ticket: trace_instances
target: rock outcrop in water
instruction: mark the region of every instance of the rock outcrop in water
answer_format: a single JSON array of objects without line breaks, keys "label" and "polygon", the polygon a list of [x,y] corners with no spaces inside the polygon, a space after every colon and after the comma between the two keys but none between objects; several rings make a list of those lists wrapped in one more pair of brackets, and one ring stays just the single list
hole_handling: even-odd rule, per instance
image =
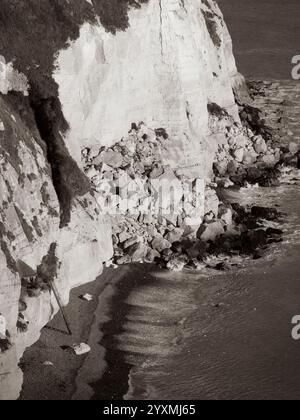
[{"label": "rock outcrop in water", "polygon": [[[226,162],[225,178],[229,166],[243,163],[246,158],[239,149],[250,141],[249,159],[266,147],[263,139],[248,140],[255,133],[242,126],[234,93],[244,89],[244,81],[236,69],[230,37],[219,9],[213,0],[139,0],[77,0],[70,2],[59,0],[41,0],[38,8],[35,0],[2,0],[0,19],[0,166],[1,205],[0,210],[0,313],[5,321],[8,346],[0,355],[0,399],[17,398],[22,385],[22,374],[17,364],[25,349],[38,339],[40,331],[59,309],[48,284],[53,281],[63,304],[67,304],[70,288],[94,280],[102,271],[102,263],[113,256],[111,221],[99,208],[99,191],[94,187],[99,174],[109,177],[131,170],[147,179],[167,174],[180,184],[184,179],[204,181],[203,196],[204,210],[190,206],[185,228],[196,218],[195,237],[201,223],[208,224],[217,216],[225,226],[230,217],[225,211],[219,214],[219,201],[210,184],[213,173],[213,162]],[[113,221],[115,248],[126,241],[133,259],[138,260],[150,252],[150,259],[178,242],[182,234],[182,222],[169,221],[169,229],[165,220],[157,220],[156,237],[151,236],[151,246],[146,249],[132,239],[133,230],[128,232]],[[138,146],[133,154],[133,162],[124,163],[120,141],[134,136],[135,147],[139,144],[142,158],[136,159]],[[151,152],[145,156],[145,148],[152,136]],[[153,159],[157,145],[161,145],[157,160]],[[136,220],[141,229],[150,222]],[[208,227],[199,236],[208,234]],[[147,167],[146,158],[152,160]]]}]

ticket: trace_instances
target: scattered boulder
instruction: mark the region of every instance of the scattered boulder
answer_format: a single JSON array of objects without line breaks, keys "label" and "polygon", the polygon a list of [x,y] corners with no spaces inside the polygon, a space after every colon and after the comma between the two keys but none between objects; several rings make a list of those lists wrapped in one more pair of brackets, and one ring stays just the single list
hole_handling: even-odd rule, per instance
[{"label": "scattered boulder", "polygon": [[298,153],[299,149],[300,148],[298,143],[292,142],[290,143],[288,148],[290,153],[293,154],[294,154]]},{"label": "scattered boulder", "polygon": [[161,254],[157,251],[152,249],[153,248],[148,248],[147,254],[145,258],[145,262],[150,263],[151,263],[155,262],[155,260],[159,260],[161,258]]},{"label": "scattered boulder", "polygon": [[227,172],[229,176],[231,176],[236,174],[238,170],[238,163],[235,161],[233,160],[229,162],[227,166]]},{"label": "scattered boulder", "polygon": [[111,150],[106,150],[108,151],[103,151],[98,157],[93,160],[94,164],[97,164],[104,163],[110,167],[115,169],[121,167],[123,163],[123,158],[122,153]]},{"label": "scattered boulder", "polygon": [[127,241],[131,238],[131,234],[129,232],[125,231],[124,231],[119,234],[118,235],[119,242],[122,244]]},{"label": "scattered boulder", "polygon": [[213,213],[216,218],[218,214],[218,210],[220,202],[218,197],[216,191],[210,188],[207,188],[205,191],[205,197],[204,214],[209,214],[207,213],[211,212]]},{"label": "scattered boulder", "polygon": [[184,232],[184,230],[180,228],[176,228],[170,231],[166,234],[165,238],[168,242],[172,244],[181,240],[183,236]]},{"label": "scattered boulder", "polygon": [[231,225],[233,221],[233,216],[232,209],[229,207],[223,204],[222,203],[219,207],[218,218],[226,224],[224,225]]},{"label": "scattered boulder", "polygon": [[43,366],[49,367],[53,367],[55,365],[50,361],[45,361],[44,363],[43,361]]},{"label": "scattered boulder", "polygon": [[209,241],[213,241],[217,238],[225,233],[224,228],[224,227],[221,221],[215,221],[208,224],[203,224],[199,229],[197,233],[197,238],[205,242]]},{"label": "scattered boulder", "polygon": [[161,235],[159,235],[152,241],[151,245],[153,249],[161,253],[163,251],[166,249],[170,249],[172,246],[172,244],[166,239]]},{"label": "scattered boulder", "polygon": [[266,232],[268,236],[279,236],[283,235],[283,231],[280,229],[274,228],[268,227],[270,228],[267,228]]},{"label": "scattered boulder", "polygon": [[263,219],[271,221],[277,220],[279,216],[279,213],[277,209],[275,208],[270,208],[257,206],[253,206],[251,209],[251,215],[257,219]]},{"label": "scattered boulder", "polygon": [[17,323],[17,328],[18,332],[23,333],[27,332],[28,330],[29,322],[28,320],[23,313],[19,313]]},{"label": "scattered boulder", "polygon": [[244,149],[242,148],[237,148],[237,149],[233,151],[233,155],[236,161],[240,163],[242,163],[244,158]]},{"label": "scattered boulder", "polygon": [[93,296],[90,294],[86,293],[86,294],[80,296],[80,299],[85,301],[89,302],[93,301]]},{"label": "scattered boulder", "polygon": [[254,150],[252,151],[246,151],[244,155],[243,162],[246,165],[250,165],[254,164],[257,160],[258,156],[256,152]]},{"label": "scattered boulder", "polygon": [[189,258],[194,259],[198,259],[203,258],[206,252],[207,248],[207,247],[206,243],[201,241],[196,241],[192,246],[187,248],[186,251],[187,254]]}]

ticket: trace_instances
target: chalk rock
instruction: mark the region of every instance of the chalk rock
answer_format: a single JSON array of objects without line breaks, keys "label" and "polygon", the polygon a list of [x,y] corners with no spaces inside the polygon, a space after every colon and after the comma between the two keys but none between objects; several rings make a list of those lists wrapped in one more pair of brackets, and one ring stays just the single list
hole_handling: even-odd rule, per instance
[{"label": "chalk rock", "polygon": [[118,168],[122,166],[123,161],[123,157],[121,153],[113,151],[114,150],[108,150],[103,152],[93,161],[98,163],[95,164],[99,163],[103,163],[112,168]]},{"label": "chalk rock", "polygon": [[206,189],[205,192],[205,197],[204,214],[206,214],[212,211],[215,217],[218,215],[218,210],[220,202],[217,195],[216,191],[211,189]]},{"label": "chalk rock", "polygon": [[85,301],[90,302],[93,300],[93,296],[92,295],[87,293],[87,294],[82,295],[80,298]]},{"label": "chalk rock", "polygon": [[234,150],[233,155],[236,161],[240,163],[242,163],[244,158],[244,149],[242,148],[236,148],[238,149]]},{"label": "chalk rock", "polygon": [[227,171],[230,176],[235,175],[238,169],[238,163],[235,161],[233,160],[229,162],[227,166]]},{"label": "chalk rock", "polygon": [[[221,13],[216,3],[211,0],[190,0],[184,4],[181,0],[148,1],[139,8],[129,8],[129,28],[111,33],[99,23],[85,23],[80,29],[79,37],[73,41],[57,55],[54,77],[58,85],[60,98],[65,118],[71,127],[66,136],[66,142],[72,156],[78,162],[78,149],[94,145],[111,146],[127,134],[132,123],[142,121],[152,130],[164,127],[172,142],[162,134],[161,138],[165,146],[162,150],[164,163],[177,168],[182,166],[186,172],[195,171],[202,177],[210,174],[216,142],[215,137],[210,140],[215,143],[205,149],[205,140],[208,129],[209,115],[207,105],[212,98],[236,120],[238,120],[238,111],[232,89],[240,81],[232,51],[232,43]],[[203,151],[207,157],[199,162],[199,156],[204,156]],[[161,37],[163,33],[168,36]]]},{"label": "chalk rock", "polygon": [[75,354],[75,355],[80,356],[89,353],[91,350],[90,346],[88,344],[84,343],[79,343],[81,344],[75,344],[71,346],[71,348]]},{"label": "chalk rock", "polygon": [[208,224],[203,224],[199,229],[197,233],[197,238],[205,242],[209,241],[213,241],[217,238],[225,233],[224,228],[224,227],[221,221],[216,221]]},{"label": "chalk rock", "polygon": [[127,252],[133,262],[139,262],[144,260],[147,255],[148,251],[148,249],[146,245],[142,243],[137,243],[133,245],[127,250]]},{"label": "chalk rock", "polygon": [[261,156],[262,157],[258,160],[263,163],[267,165],[265,166],[273,167],[276,163],[277,162],[276,158],[274,154],[268,154]]},{"label": "chalk rock", "polygon": [[126,240],[123,245],[123,248],[126,249],[132,246],[133,245],[134,245],[141,242],[142,240],[143,239],[139,236],[135,236],[133,237],[132,237]]},{"label": "chalk rock", "polygon": [[177,228],[171,231],[166,234],[165,239],[172,244],[172,243],[180,241],[184,233],[184,230],[180,228]]},{"label": "chalk rock", "polygon": [[214,166],[217,171],[217,173],[221,176],[225,176],[227,172],[228,162],[227,160],[223,160],[225,161],[218,162],[214,164]]},{"label": "chalk rock", "polygon": [[233,215],[232,210],[231,208],[226,206],[223,204],[219,206],[219,212],[218,216],[221,221],[222,221],[227,225],[231,225],[233,220]]}]

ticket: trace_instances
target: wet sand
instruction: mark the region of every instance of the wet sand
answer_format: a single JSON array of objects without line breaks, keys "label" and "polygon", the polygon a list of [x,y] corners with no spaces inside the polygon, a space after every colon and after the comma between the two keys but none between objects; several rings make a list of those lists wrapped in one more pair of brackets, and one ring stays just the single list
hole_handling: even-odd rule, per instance
[{"label": "wet sand", "polygon": [[[79,323],[72,339],[49,330],[44,330],[40,341],[28,351],[23,360],[26,366],[24,387],[22,399],[84,399],[107,400],[136,399],[298,399],[300,395],[300,373],[297,367],[300,362],[300,343],[291,338],[291,318],[300,312],[300,267],[298,246],[287,252],[283,261],[273,256],[270,260],[257,262],[254,267],[213,276],[200,276],[196,272],[170,273],[152,266],[140,266],[122,267],[117,270],[107,270],[103,276],[109,283],[99,295],[98,310],[95,303],[82,303],[77,297],[84,289],[73,291],[70,304],[67,309],[68,317],[75,313],[74,323]],[[90,354],[79,358],[63,351],[59,346],[69,344],[75,341],[87,341],[92,349]],[[44,360],[52,360],[54,367],[41,366]],[[90,287],[88,291],[97,294],[101,289]]]},{"label": "wet sand", "polygon": [[[61,313],[58,313],[45,329],[44,327],[39,341],[26,351],[21,361],[21,366],[24,373],[24,378],[23,389],[20,398],[22,400],[69,400],[75,390],[75,380],[77,373],[86,356],[77,357],[63,349],[64,346],[69,346],[74,343],[87,342],[90,334],[90,328],[93,322],[95,310],[98,308],[98,297],[104,290],[108,282],[112,284],[113,280],[110,275],[103,275],[94,282],[72,290],[69,304],[65,309],[73,334],[71,338],[68,334]],[[82,301],[79,297],[87,292],[94,296],[94,300],[91,302]],[[53,363],[53,366],[43,366],[44,361],[49,361]]]},{"label": "wet sand", "polygon": [[239,69],[244,76],[267,80],[274,79],[291,79],[292,66],[291,61],[292,57],[299,54],[299,47],[300,27],[299,23],[300,3],[298,0],[290,0],[286,1],[278,0],[216,0],[222,10],[233,40],[235,58],[236,58]]}]

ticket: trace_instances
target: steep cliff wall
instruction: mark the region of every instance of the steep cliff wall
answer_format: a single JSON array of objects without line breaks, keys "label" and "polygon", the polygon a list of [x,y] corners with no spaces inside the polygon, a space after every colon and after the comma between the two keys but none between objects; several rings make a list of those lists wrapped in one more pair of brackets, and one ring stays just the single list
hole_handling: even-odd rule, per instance
[{"label": "steep cliff wall", "polygon": [[217,142],[209,138],[208,113],[207,107],[208,103],[217,103],[237,119],[237,111],[231,87],[236,83],[238,76],[232,52],[231,40],[221,14],[215,3],[210,1],[191,0],[187,2],[176,0],[155,0],[148,2],[138,9],[130,9],[129,14],[129,27],[125,32],[119,31],[115,34],[108,31],[100,25],[84,24],[80,30],[80,37],[58,55],[54,77],[59,87],[59,94],[64,115],[69,124],[70,128],[66,136],[66,143],[75,161],[80,162],[80,146],[99,149],[99,145],[104,146],[111,146],[128,133],[132,123],[144,122],[150,128],[164,127],[172,139],[172,147],[167,151],[165,159],[174,165],[184,167],[197,165],[201,177],[205,176],[211,167],[213,152]]},{"label": "steep cliff wall", "polygon": [[[1,198],[0,219],[0,252],[1,270],[0,311],[7,321],[7,330],[10,337],[12,348],[0,356],[0,398],[17,396],[19,389],[20,374],[16,372],[17,362],[24,350],[38,339],[41,328],[48,322],[58,309],[54,297],[49,291],[45,291],[37,296],[29,297],[23,289],[21,294],[21,277],[26,274],[26,265],[36,271],[51,249],[51,245],[55,243],[55,275],[53,279],[63,303],[67,303],[70,289],[77,285],[94,280],[102,272],[102,262],[110,258],[112,252],[109,244],[111,239],[110,224],[98,214],[97,204],[92,196],[88,194],[74,201],[69,225],[60,230],[59,203],[53,185],[50,167],[45,158],[44,146],[34,125],[34,119],[27,102],[20,97],[1,97],[0,102],[0,166],[0,194]],[[17,331],[17,320],[20,311],[29,323],[27,331]],[[20,113],[8,102],[18,99]],[[31,120],[32,126],[24,123],[24,119]],[[50,266],[44,270],[50,274]],[[12,381],[11,387],[6,383]],[[27,114],[25,118],[23,112]]]},{"label": "steep cliff wall", "polygon": [[[1,194],[0,219],[0,312],[7,322],[7,335],[11,346],[0,355],[0,399],[17,398],[22,382],[22,375],[17,363],[25,348],[38,339],[40,330],[59,309],[51,292],[42,286],[53,280],[63,302],[67,304],[70,288],[95,279],[102,272],[102,263],[112,257],[112,247],[110,222],[100,213],[88,179],[81,168],[81,151],[87,146],[97,154],[100,147],[114,144],[127,135],[133,123],[145,122],[150,129],[164,128],[169,134],[169,148],[164,152],[163,160],[188,175],[193,171],[193,177],[210,178],[214,155],[218,145],[225,141],[224,129],[229,120],[222,122],[210,115],[215,103],[233,117],[229,123],[239,122],[238,111],[234,101],[233,88],[242,81],[236,70],[230,37],[216,3],[211,0],[90,0],[76,0],[69,2],[62,0],[2,0],[0,15],[0,79],[0,190]],[[21,278],[26,277],[26,267],[38,274],[40,293],[29,293]],[[17,328],[20,313],[29,323],[26,329]]]}]

